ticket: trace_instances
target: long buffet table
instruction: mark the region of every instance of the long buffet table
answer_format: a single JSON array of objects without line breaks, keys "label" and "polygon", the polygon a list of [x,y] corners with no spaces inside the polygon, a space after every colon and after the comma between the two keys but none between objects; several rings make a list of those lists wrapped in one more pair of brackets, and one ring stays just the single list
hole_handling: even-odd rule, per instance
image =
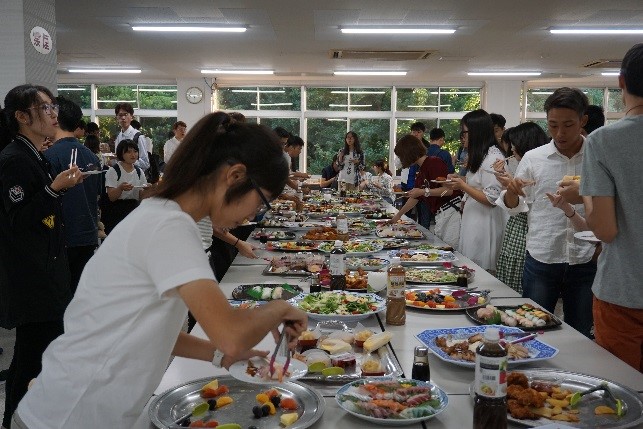
[{"label": "long buffet table", "polygon": [[[550,360],[521,365],[520,369],[544,367],[592,375],[627,386],[641,395],[643,391],[643,375],[582,335],[564,322],[561,327],[546,331],[538,338],[559,350],[559,354]],[[425,329],[434,329],[473,326],[473,322],[462,312],[437,312],[407,307],[405,326],[387,326],[384,322],[384,313],[361,322],[377,332],[383,329],[394,333],[391,345],[406,376],[410,378],[414,347],[422,343],[414,336]],[[473,404],[469,394],[469,387],[473,380],[474,370],[444,362],[430,353],[431,380],[448,394],[449,402],[447,410],[422,424],[411,425],[407,427],[464,428],[472,426]],[[225,370],[215,368],[210,363],[175,357],[155,393],[159,394],[175,386],[190,380],[227,374]],[[238,255],[219,286],[229,298],[237,285],[281,281],[281,277],[267,277],[261,274],[267,262],[262,259],[249,259]],[[475,280],[470,286],[490,290],[491,303],[495,305],[507,305],[528,303],[537,304],[524,298],[456,251],[458,259],[457,265],[464,265],[475,269]],[[334,398],[335,387],[322,389],[326,407],[323,417],[311,427],[316,428],[340,427],[349,429],[365,427],[368,423],[345,412],[338,406]],[[267,337],[258,345],[258,349],[271,350],[275,347],[272,338]],[[441,241],[431,233],[420,226],[430,243],[443,245]],[[288,282],[297,282],[306,291],[308,286],[302,279],[288,278]],[[275,256],[273,252],[257,250],[259,258]],[[203,330],[197,325],[192,332],[196,336],[205,337]],[[524,427],[510,422],[509,427]],[[310,325],[314,326],[315,320],[310,320]]]}]

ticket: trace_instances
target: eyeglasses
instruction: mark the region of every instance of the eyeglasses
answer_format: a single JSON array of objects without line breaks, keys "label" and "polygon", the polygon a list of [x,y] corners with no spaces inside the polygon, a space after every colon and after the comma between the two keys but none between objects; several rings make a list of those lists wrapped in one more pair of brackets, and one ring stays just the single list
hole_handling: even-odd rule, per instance
[{"label": "eyeglasses", "polygon": [[250,179],[250,182],[253,188],[256,190],[260,197],[263,203],[263,206],[262,206],[257,209],[256,216],[259,217],[263,216],[266,212],[272,209],[272,208],[267,198],[253,179]]},{"label": "eyeglasses", "polygon": [[34,109],[40,109],[42,110],[44,114],[51,116],[53,111],[53,113],[58,114],[59,110],[59,105],[51,103],[43,103],[38,106],[36,106],[28,108],[29,110]]},{"label": "eyeglasses", "polygon": [[469,131],[461,131],[459,135],[461,139],[462,138],[469,133],[467,132]]},{"label": "eyeglasses", "polygon": [[116,116],[120,118],[125,117],[126,117],[131,114],[128,112],[124,112],[126,113],[118,113]]}]

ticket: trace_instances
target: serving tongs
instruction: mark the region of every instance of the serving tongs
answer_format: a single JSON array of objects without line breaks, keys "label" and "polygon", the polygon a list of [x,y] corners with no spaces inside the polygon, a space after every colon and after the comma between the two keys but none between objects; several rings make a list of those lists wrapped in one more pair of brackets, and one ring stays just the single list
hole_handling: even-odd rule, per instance
[{"label": "serving tongs", "polygon": [[603,382],[602,383],[592,388],[582,391],[576,392],[571,396],[570,401],[570,406],[573,407],[577,405],[580,401],[582,397],[591,393],[599,391],[603,391],[602,398],[611,400],[615,404],[616,408],[616,413],[618,417],[622,417],[626,412],[626,407],[624,403],[621,399],[616,398],[607,383]]},{"label": "serving tongs", "polygon": [[269,373],[271,378],[273,377],[275,370],[275,365],[274,367],[275,360],[278,354],[281,350],[284,340],[286,340],[285,345],[285,349],[286,359],[283,368],[283,374],[285,375],[290,363],[291,355],[290,350],[288,346],[288,342],[286,338],[287,334],[286,331],[286,327],[289,323],[287,321],[280,335],[274,351],[269,363]]}]

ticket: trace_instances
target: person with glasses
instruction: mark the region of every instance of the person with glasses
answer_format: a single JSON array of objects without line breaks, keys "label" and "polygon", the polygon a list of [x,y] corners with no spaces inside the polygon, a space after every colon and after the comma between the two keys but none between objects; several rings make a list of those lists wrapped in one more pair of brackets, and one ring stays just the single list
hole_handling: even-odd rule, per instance
[{"label": "person with glasses", "polygon": [[[233,362],[268,353],[251,349],[269,333],[277,334],[283,322],[292,347],[307,325],[307,315],[283,300],[274,300],[253,309],[232,307],[218,285],[205,255],[196,222],[207,216],[216,228],[234,228],[269,207],[270,200],[281,193],[288,176],[288,166],[283,156],[283,149],[275,133],[265,126],[224,121],[221,126],[216,113],[207,115],[192,127],[167,165],[163,180],[155,190],[155,196],[147,199],[114,229],[87,265],[75,295],[65,315],[65,333],[52,343],[43,356],[43,369],[18,407],[15,418],[28,428],[85,428],[97,426],[133,428],[140,417],[146,417],[145,405],[162,379],[171,355],[210,361],[215,365],[229,367]],[[200,339],[180,331],[189,308],[209,338]]]},{"label": "person with glasses", "polygon": [[67,159],[67,167],[56,176],[41,151],[46,138],[54,139],[58,128],[58,106],[49,90],[43,86],[21,85],[10,90],[4,100],[4,109],[0,111],[0,147],[4,148],[0,154],[0,327],[16,330],[16,340],[14,353],[7,376],[3,426],[9,428],[12,414],[26,391],[29,381],[41,371],[41,357],[48,344],[63,332],[63,314],[71,298],[69,269],[65,247],[61,195],[82,180],[79,169]]},{"label": "person with glasses", "polygon": [[132,126],[132,121],[134,118],[134,108],[130,103],[124,102],[116,105],[115,110],[116,118],[120,127],[120,131],[115,140],[114,152],[116,152],[119,143],[124,140],[133,140],[138,146],[139,159],[137,160],[136,165],[144,171],[150,168],[150,163],[148,155],[148,151],[152,148],[148,148],[148,140],[146,136],[140,133],[137,129]]}]

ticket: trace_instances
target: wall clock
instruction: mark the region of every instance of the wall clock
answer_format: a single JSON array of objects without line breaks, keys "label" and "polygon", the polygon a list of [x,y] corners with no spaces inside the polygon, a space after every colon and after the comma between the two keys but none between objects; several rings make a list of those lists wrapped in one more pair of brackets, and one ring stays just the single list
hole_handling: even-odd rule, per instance
[{"label": "wall clock", "polygon": [[203,92],[200,88],[196,87],[190,87],[186,92],[186,97],[187,101],[193,104],[196,104],[200,102],[203,98]]}]

